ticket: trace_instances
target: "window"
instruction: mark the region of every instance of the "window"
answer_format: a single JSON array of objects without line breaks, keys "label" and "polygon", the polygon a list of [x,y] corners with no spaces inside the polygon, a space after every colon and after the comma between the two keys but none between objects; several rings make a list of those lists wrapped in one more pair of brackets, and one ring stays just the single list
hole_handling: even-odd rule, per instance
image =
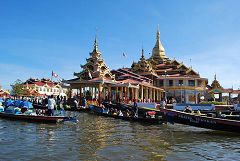
[{"label": "window", "polygon": [[159,86],[163,86],[164,85],[163,80],[159,80]]},{"label": "window", "polygon": [[179,86],[183,85],[183,80],[179,80]]},{"label": "window", "polygon": [[201,86],[202,85],[202,81],[200,80],[198,80],[198,86]]},{"label": "window", "polygon": [[195,86],[195,81],[193,80],[188,80],[188,85],[191,86]]}]

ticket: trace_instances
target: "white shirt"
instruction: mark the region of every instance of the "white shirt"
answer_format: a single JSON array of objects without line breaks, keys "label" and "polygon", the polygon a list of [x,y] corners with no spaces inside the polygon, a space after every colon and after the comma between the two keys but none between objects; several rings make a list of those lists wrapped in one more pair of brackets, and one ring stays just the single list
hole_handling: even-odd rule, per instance
[{"label": "white shirt", "polygon": [[55,100],[53,98],[49,98],[48,101],[48,109],[54,109],[54,107],[56,104]]}]

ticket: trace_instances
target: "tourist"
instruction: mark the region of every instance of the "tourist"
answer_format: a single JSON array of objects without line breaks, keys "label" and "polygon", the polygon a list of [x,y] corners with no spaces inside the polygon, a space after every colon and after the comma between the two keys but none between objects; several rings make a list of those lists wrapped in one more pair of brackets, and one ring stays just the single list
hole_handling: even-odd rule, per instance
[{"label": "tourist", "polygon": [[162,101],[160,103],[160,107],[164,109],[166,108],[166,102],[163,98]]},{"label": "tourist", "polygon": [[53,96],[52,94],[48,100],[48,114],[49,116],[53,116],[54,114],[54,108],[56,104],[56,102],[53,97]]},{"label": "tourist", "polygon": [[121,110],[118,111],[118,116],[123,116],[123,114]]},{"label": "tourist", "polygon": [[87,101],[85,97],[83,97],[83,107],[85,108],[87,104]]},{"label": "tourist", "polygon": [[78,106],[78,102],[77,99],[74,99],[74,107],[76,110]]},{"label": "tourist", "polygon": [[188,105],[188,106],[185,107],[184,112],[188,113],[192,113],[193,109],[192,111],[192,107]]}]

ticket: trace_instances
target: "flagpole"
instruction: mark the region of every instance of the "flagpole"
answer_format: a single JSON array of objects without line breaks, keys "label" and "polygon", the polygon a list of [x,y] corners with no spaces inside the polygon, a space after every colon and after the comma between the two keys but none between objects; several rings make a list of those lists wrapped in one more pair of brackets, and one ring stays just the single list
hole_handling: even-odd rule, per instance
[{"label": "flagpole", "polygon": [[52,70],[51,77],[51,81],[52,83],[53,76],[53,72]]}]

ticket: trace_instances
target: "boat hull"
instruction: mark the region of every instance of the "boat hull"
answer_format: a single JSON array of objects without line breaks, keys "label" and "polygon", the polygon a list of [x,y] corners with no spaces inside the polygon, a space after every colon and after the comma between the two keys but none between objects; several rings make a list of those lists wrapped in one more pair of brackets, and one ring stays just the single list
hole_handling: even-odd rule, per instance
[{"label": "boat hull", "polygon": [[165,119],[166,117],[167,122],[173,123],[177,123],[181,124],[188,125],[196,127],[205,128],[214,130],[218,130],[231,132],[235,132],[240,133],[240,121],[236,120],[225,119],[221,118],[204,116],[194,114],[178,111],[171,109],[162,109],[160,110],[164,113]]},{"label": "boat hull", "polygon": [[113,115],[106,113],[101,112],[101,110],[102,108],[97,106],[91,105],[90,104],[90,108],[91,112],[95,114],[100,116],[109,117],[117,119],[121,119],[123,120],[130,121],[139,122],[147,124],[161,124],[163,123],[162,119],[156,118],[150,118],[134,117],[127,117],[123,116]]},{"label": "boat hull", "polygon": [[67,121],[71,119],[70,117],[60,116],[47,116],[31,115],[14,114],[7,113],[1,112],[0,113],[0,117],[3,118],[14,120],[19,120],[31,122],[48,123],[55,123],[60,122]]}]

